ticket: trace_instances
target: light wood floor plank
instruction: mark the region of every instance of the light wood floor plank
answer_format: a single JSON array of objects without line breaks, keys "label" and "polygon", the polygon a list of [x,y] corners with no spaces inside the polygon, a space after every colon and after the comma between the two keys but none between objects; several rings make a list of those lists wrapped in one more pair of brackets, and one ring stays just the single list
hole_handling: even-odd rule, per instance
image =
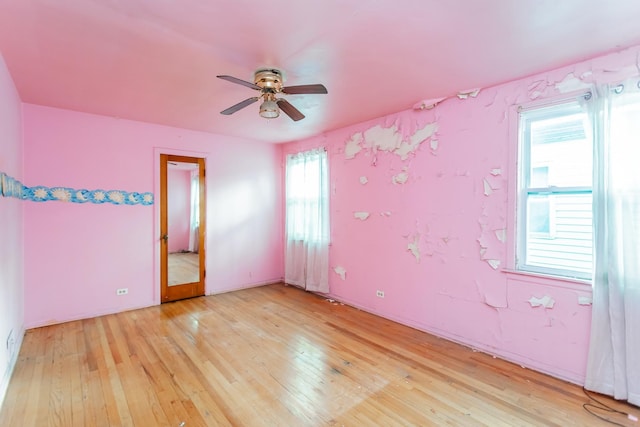
[{"label": "light wood floor plank", "polygon": [[[491,426],[581,426],[602,424],[581,408],[587,400],[581,388],[430,335],[288,286],[275,285],[198,298],[148,308],[27,331],[0,418],[1,426],[160,426],[177,427],[216,426]],[[601,396],[614,407],[638,414],[639,409]],[[626,426],[638,426],[618,415],[614,421]]]}]

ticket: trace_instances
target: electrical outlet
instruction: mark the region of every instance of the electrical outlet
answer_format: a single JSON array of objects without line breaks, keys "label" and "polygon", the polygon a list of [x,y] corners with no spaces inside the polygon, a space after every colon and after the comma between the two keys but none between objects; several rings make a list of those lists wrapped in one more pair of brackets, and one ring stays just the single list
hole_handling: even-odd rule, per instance
[{"label": "electrical outlet", "polygon": [[116,295],[124,295],[128,293],[128,288],[119,288],[121,289],[117,289],[116,293],[118,294]]},{"label": "electrical outlet", "polygon": [[6,346],[8,354],[9,360],[14,360],[16,349],[16,344],[14,335],[14,330],[12,329],[7,337]]},{"label": "electrical outlet", "polygon": [[384,298],[385,294],[384,296],[384,291],[378,290],[376,292],[376,296],[382,298]]}]

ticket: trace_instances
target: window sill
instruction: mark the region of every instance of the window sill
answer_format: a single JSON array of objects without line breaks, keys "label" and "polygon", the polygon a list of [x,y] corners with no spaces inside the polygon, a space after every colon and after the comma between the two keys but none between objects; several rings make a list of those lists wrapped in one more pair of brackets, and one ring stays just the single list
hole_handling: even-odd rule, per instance
[{"label": "window sill", "polygon": [[572,289],[584,291],[586,288],[591,289],[592,285],[591,281],[574,278],[564,277],[531,272],[507,269],[503,269],[502,272],[510,278],[531,283],[544,284],[542,285],[557,287]]}]

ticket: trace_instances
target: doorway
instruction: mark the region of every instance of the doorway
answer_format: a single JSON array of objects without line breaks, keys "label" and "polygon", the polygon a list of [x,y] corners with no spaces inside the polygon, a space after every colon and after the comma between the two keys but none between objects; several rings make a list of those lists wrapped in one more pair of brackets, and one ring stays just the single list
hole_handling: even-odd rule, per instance
[{"label": "doorway", "polygon": [[160,199],[161,293],[161,303],[204,295],[206,270],[205,269],[205,234],[206,230],[205,165],[203,158],[164,154],[160,154]]}]

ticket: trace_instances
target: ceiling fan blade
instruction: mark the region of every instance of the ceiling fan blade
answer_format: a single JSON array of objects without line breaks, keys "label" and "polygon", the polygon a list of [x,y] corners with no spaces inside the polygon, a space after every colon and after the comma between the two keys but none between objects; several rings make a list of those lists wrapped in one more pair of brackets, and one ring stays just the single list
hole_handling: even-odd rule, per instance
[{"label": "ceiling fan blade", "polygon": [[253,89],[260,90],[262,88],[253,83],[243,80],[237,78],[232,76],[226,75],[218,75],[216,77],[227,81],[245,86]]},{"label": "ceiling fan blade", "polygon": [[282,92],[286,94],[327,94],[328,92],[325,86],[321,84],[312,84],[308,85],[291,86],[283,88]]},{"label": "ceiling fan blade", "polygon": [[254,103],[260,99],[260,97],[253,97],[245,100],[226,109],[222,111],[221,110],[221,114],[226,115],[230,115],[245,107]]},{"label": "ceiling fan blade", "polygon": [[298,121],[306,117],[300,112],[300,111],[287,101],[283,99],[277,99],[276,101],[280,109],[286,114],[294,121]]}]

